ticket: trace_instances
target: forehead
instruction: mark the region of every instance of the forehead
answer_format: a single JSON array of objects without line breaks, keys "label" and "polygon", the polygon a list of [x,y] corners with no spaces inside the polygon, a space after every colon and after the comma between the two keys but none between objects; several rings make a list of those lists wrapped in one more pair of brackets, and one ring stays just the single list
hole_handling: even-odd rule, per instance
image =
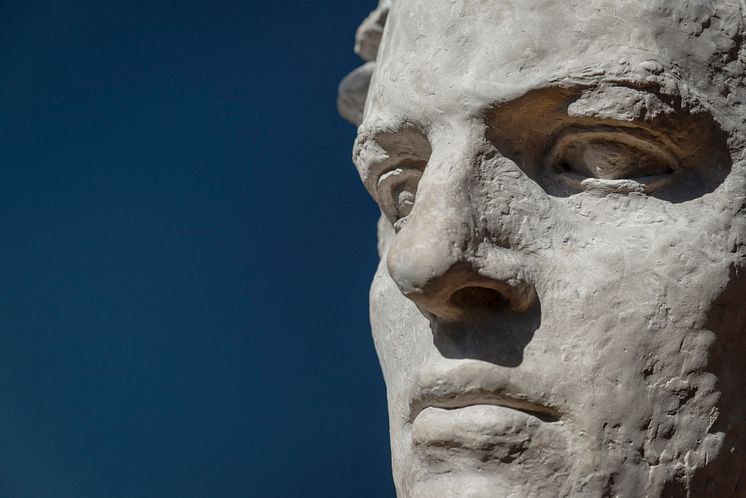
[{"label": "forehead", "polygon": [[386,114],[416,113],[448,115],[478,112],[486,106],[509,100],[543,86],[592,84],[604,78],[659,85],[663,79],[691,81],[703,92],[715,91],[715,77],[728,62],[728,53],[737,52],[743,20],[738,0],[720,0],[700,2],[683,2],[671,0],[514,0],[397,0],[389,17],[369,97],[366,117],[384,118]]}]

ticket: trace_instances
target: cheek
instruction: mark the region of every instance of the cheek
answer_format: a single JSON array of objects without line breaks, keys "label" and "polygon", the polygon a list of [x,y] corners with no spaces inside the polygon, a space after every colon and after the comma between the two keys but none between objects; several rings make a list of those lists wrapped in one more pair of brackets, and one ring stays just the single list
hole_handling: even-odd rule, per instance
[{"label": "cheek", "polygon": [[432,341],[429,323],[412,302],[405,298],[388,274],[384,257],[379,264],[370,289],[370,318],[373,337],[376,349],[390,396],[397,394],[411,384],[415,370],[423,361],[427,353],[428,343],[432,348]]},{"label": "cheek", "polygon": [[[542,309],[541,327],[527,347],[526,360],[534,370],[550,364],[562,376],[571,374],[573,379],[565,397],[574,401],[583,390],[582,385],[599,386],[594,396],[604,397],[608,392],[610,405],[624,404],[623,396],[616,394],[619,386],[625,386],[632,398],[657,400],[653,386],[694,370],[704,368],[707,357],[707,349],[691,348],[684,353],[687,342],[699,336],[706,327],[711,304],[728,282],[731,255],[727,252],[724,234],[707,233],[702,226],[658,225],[627,227],[612,225],[577,231],[567,244],[546,252],[537,287]],[[589,409],[586,413],[599,413]]]}]

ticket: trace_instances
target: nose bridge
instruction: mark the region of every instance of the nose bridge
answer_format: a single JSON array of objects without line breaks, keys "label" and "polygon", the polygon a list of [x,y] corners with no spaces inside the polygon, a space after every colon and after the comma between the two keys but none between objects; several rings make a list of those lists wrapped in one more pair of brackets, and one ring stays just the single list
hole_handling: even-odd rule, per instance
[{"label": "nose bridge", "polygon": [[404,227],[396,237],[388,254],[389,271],[405,294],[419,292],[430,275],[439,275],[444,273],[454,264],[464,259],[471,249],[477,218],[470,185],[474,170],[472,158],[473,153],[468,149],[468,141],[451,135],[441,141],[434,140],[433,151],[418,188],[415,206]]},{"label": "nose bridge", "polygon": [[529,285],[520,255],[493,242],[505,238],[498,234],[485,234],[487,224],[483,211],[485,203],[475,185],[484,171],[484,162],[488,162],[499,168],[503,158],[471,127],[460,133],[450,133],[440,140],[432,139],[432,155],[419,185],[415,205],[405,224],[390,246],[387,259],[389,273],[404,294],[423,308],[441,318],[458,319],[464,310],[476,302],[494,304],[502,301],[514,309],[527,308],[533,295],[533,286]]}]

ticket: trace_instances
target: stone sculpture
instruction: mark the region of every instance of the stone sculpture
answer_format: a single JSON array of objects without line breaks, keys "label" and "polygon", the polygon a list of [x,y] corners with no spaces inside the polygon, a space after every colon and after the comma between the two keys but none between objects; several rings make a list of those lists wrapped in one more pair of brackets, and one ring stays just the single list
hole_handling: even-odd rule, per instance
[{"label": "stone sculpture", "polygon": [[370,290],[372,332],[387,386],[394,479],[399,497],[587,497],[746,498],[746,269],[746,109],[744,0],[397,0],[381,3],[358,31],[357,51],[369,62],[340,85],[340,109],[351,121],[361,120],[353,157],[364,185],[383,211],[378,228],[381,261]]}]

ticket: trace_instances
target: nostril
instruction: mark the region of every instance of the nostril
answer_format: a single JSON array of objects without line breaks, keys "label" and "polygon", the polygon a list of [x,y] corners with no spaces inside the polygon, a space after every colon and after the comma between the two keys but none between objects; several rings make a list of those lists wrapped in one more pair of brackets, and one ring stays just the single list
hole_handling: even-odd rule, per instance
[{"label": "nostril", "polygon": [[450,296],[450,304],[456,307],[464,309],[482,309],[497,310],[509,308],[510,302],[504,294],[492,288],[474,286],[470,286],[459,289]]}]

